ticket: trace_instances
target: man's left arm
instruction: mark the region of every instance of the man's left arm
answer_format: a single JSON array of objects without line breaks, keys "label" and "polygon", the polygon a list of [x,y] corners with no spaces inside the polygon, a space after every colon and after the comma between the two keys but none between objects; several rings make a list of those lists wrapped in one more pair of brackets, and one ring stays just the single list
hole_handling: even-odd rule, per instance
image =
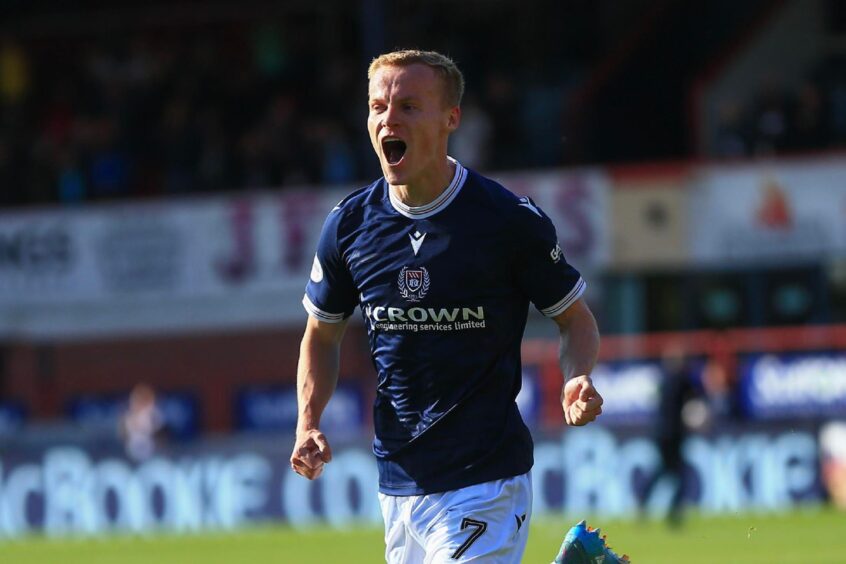
[{"label": "man's left arm", "polygon": [[560,345],[559,360],[565,384],[562,389],[561,401],[566,423],[575,426],[582,426],[594,420],[601,414],[603,399],[593,385],[590,374],[596,362],[600,338],[595,318],[585,302],[580,298],[563,312],[553,318],[559,328],[560,336]]}]

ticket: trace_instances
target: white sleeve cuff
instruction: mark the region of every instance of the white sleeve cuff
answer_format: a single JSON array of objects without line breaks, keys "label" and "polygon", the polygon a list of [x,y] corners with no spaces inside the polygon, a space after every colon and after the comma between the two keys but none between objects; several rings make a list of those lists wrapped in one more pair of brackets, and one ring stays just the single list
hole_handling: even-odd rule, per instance
[{"label": "white sleeve cuff", "polygon": [[567,295],[561,300],[549,307],[540,310],[542,314],[548,317],[554,317],[562,313],[576,301],[579,299],[584,292],[587,284],[581,276],[578,281]]},{"label": "white sleeve cuff", "polygon": [[329,323],[339,323],[345,319],[344,313],[337,313],[339,314],[325,312],[316,306],[310,299],[306,293],[303,298],[302,303],[306,311],[313,317],[321,321]]}]

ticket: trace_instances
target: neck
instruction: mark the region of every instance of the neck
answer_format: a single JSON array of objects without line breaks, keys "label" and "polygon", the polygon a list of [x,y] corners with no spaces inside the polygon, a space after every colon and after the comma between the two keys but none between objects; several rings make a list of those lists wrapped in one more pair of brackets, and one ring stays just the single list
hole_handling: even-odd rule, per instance
[{"label": "neck", "polygon": [[415,182],[403,185],[390,185],[390,188],[396,197],[404,204],[411,207],[419,207],[434,201],[449,185],[455,173],[456,164],[448,159],[444,158],[441,164],[426,177]]}]

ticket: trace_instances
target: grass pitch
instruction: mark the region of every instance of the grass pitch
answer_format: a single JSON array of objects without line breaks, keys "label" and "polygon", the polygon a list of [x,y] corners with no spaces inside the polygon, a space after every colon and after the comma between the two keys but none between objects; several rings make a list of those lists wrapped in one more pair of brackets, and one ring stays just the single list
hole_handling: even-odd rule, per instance
[{"label": "grass pitch", "polygon": [[[271,527],[232,533],[212,533],[197,535],[118,536],[94,539],[48,539],[37,537],[20,540],[0,539],[0,562],[12,564],[282,564],[377,564],[384,561],[381,530],[372,528],[347,530],[317,529],[304,532],[282,527]],[[590,519],[589,524],[602,527],[615,551],[628,553],[635,564],[815,564],[846,564],[846,513],[829,509],[797,512],[783,515],[760,515],[750,514],[713,517],[691,517],[680,529],[670,529],[661,523]],[[534,519],[524,560],[525,564],[548,564],[554,556],[566,531],[575,520],[547,517]]]}]

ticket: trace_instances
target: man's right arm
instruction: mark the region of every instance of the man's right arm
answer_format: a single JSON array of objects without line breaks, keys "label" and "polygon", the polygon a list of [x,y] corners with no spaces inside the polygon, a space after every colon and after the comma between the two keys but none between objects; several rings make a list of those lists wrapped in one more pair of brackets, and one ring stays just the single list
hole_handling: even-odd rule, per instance
[{"label": "man's right arm", "polygon": [[321,416],[335,389],[339,371],[340,346],[347,324],[346,320],[339,323],[328,323],[309,316],[301,344],[297,373],[298,418],[295,443],[290,460],[292,469],[309,479],[314,479],[321,474],[324,463],[329,462],[332,456],[331,449],[325,436],[319,430]]}]

